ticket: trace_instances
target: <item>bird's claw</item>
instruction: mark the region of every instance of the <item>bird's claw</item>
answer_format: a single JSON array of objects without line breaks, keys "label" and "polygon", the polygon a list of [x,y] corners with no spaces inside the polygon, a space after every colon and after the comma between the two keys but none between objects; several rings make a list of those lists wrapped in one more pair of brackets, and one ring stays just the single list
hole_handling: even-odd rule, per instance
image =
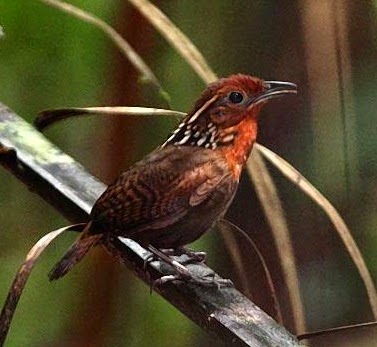
[{"label": "bird's claw", "polygon": [[184,264],[201,263],[205,263],[206,257],[206,252],[195,252],[190,250],[186,253],[183,253],[188,257],[185,259],[180,260],[180,263]]},{"label": "bird's claw", "polygon": [[199,266],[201,270],[201,275],[195,275],[190,272],[187,267],[181,263],[185,263],[185,259],[181,259],[183,255],[186,255],[188,262],[192,262],[192,257],[199,257],[202,261],[205,256],[205,252],[197,252],[189,251],[189,255],[184,248],[179,261],[169,257],[166,253],[166,250],[162,251],[150,245],[148,248],[152,253],[152,255],[147,257],[144,264],[147,264],[150,259],[157,259],[162,261],[161,265],[166,264],[171,268],[166,271],[174,270],[175,274],[169,274],[161,277],[152,283],[152,288],[156,285],[165,284],[169,282],[178,281],[189,283],[193,283],[209,287],[215,287],[219,288],[233,286],[233,283],[229,280],[224,279],[217,277],[213,271],[199,265],[191,265],[194,266]]},{"label": "bird's claw", "polygon": [[191,250],[184,247],[180,247],[180,248],[175,249],[173,255],[178,256],[186,255],[188,257],[185,259],[180,259],[180,263],[186,264],[199,263],[205,263],[206,257],[206,252],[198,251]]},{"label": "bird's claw", "polygon": [[163,285],[170,282],[180,281],[181,282],[189,282],[192,278],[191,274],[190,274],[187,269],[187,273],[177,269],[176,268],[177,272],[176,274],[165,275],[157,279],[152,282],[151,289],[157,286]]},{"label": "bird's claw", "polygon": [[175,275],[166,275],[156,279],[153,283],[153,287],[158,286],[171,282],[173,282],[180,279],[179,276]]},{"label": "bird's claw", "polygon": [[187,257],[183,259],[181,259],[178,261],[183,264],[198,263],[204,263],[206,259],[206,252],[198,251],[194,251],[194,250],[183,247],[178,247],[180,248],[170,249],[164,249],[159,251],[163,252],[166,256],[171,256],[180,257],[184,255]]},{"label": "bird's claw", "polygon": [[206,275],[201,277],[197,277],[193,278],[194,282],[204,286],[213,287],[217,287],[217,289],[225,288],[234,286],[233,282],[229,279],[225,279],[216,277],[214,272],[211,272]]},{"label": "bird's claw", "polygon": [[183,275],[180,273],[176,274],[172,274],[163,276],[159,278],[153,282],[153,287],[163,285],[167,283],[179,281],[180,282],[191,283],[203,286],[210,287],[217,287],[217,289],[232,287],[234,286],[233,282],[229,279],[215,278],[214,274],[208,276],[200,277],[192,275]]}]

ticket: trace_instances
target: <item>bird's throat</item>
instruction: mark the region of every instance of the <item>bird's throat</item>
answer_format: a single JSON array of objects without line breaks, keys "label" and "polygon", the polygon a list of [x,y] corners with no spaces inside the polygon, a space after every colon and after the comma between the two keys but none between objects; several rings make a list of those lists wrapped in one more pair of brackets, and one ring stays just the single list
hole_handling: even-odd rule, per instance
[{"label": "bird's throat", "polygon": [[253,145],[256,141],[257,133],[257,121],[255,117],[250,117],[241,122],[237,126],[237,134],[232,145],[224,147],[222,150],[230,166],[230,168],[233,173],[234,177],[238,180],[240,176],[242,169],[246,162],[251,152]]}]

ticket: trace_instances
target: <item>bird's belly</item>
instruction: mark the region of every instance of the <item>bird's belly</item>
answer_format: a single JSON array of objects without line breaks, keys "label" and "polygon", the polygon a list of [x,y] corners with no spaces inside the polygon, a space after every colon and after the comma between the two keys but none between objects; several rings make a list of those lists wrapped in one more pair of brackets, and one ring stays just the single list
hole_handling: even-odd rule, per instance
[{"label": "bird's belly", "polygon": [[135,238],[138,241],[142,244],[151,244],[156,247],[165,249],[170,248],[177,248],[193,242],[205,233],[215,223],[215,219],[208,220],[194,221],[186,217],[185,216],[182,220],[168,227],[160,229],[146,230]]}]

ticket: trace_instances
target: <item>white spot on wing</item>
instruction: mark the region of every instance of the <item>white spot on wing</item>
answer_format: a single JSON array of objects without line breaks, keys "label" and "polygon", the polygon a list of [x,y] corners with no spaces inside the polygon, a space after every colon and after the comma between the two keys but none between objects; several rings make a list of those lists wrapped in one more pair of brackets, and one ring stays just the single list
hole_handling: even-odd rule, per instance
[{"label": "white spot on wing", "polygon": [[216,126],[213,126],[211,127],[207,130],[211,133],[215,132],[216,130]]},{"label": "white spot on wing", "polygon": [[206,141],[207,137],[203,137],[199,139],[197,143],[198,146],[200,146]]},{"label": "white spot on wing", "polygon": [[221,141],[222,143],[226,143],[231,142],[234,138],[234,134],[229,134],[225,136],[221,139]]}]

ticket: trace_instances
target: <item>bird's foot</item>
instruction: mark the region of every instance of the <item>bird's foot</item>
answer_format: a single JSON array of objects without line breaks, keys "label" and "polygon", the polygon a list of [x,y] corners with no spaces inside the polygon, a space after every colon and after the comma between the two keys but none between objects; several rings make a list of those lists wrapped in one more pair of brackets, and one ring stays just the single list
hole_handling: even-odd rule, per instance
[{"label": "bird's foot", "polygon": [[201,263],[205,263],[206,257],[206,252],[199,251],[195,251],[184,247],[181,247],[174,250],[174,255],[179,256],[185,255],[188,257],[185,259],[180,260],[180,263],[184,264]]},{"label": "bird's foot", "polygon": [[153,285],[156,286],[163,285],[170,282],[177,282],[191,283],[207,287],[215,287],[219,290],[223,288],[233,287],[234,285],[232,281],[228,279],[216,278],[213,273],[207,276],[197,276],[190,274],[188,277],[186,273],[182,276],[181,272],[176,274],[166,275],[154,281]]},{"label": "bird's foot", "polygon": [[[184,255],[187,257],[181,257],[183,258],[178,261],[183,264],[200,263],[204,263],[206,259],[206,252],[198,251],[194,251],[194,250],[183,247],[177,247],[179,248],[175,248],[165,249],[159,250],[167,256],[171,256],[180,257]],[[152,253],[153,254],[149,257],[154,260],[160,259],[156,255]]]},{"label": "bird's foot", "polygon": [[[217,287],[218,289],[226,287],[233,286],[233,284],[231,280],[219,278],[214,272],[206,267],[204,267],[204,271],[202,270],[200,275],[192,274],[182,263],[170,257],[167,254],[166,250],[162,251],[150,245],[148,248],[152,253],[150,259],[154,260],[158,259],[164,263],[169,265],[173,268],[176,273],[163,276],[156,280],[152,283],[152,287],[172,282],[178,281],[188,283],[193,283],[209,287]],[[193,262],[198,265],[190,265],[193,266],[199,266],[201,270],[203,267],[197,262]],[[203,257],[199,258],[203,260]],[[186,251],[184,254],[186,255]]]},{"label": "bird's foot", "polygon": [[223,288],[227,288],[234,287],[234,283],[229,279],[217,278],[213,275],[205,276],[201,277],[193,275],[189,273],[179,273],[173,274],[165,275],[155,280],[150,282],[150,292],[152,295],[152,292],[155,287],[162,286],[168,283],[178,283],[176,282],[194,284],[201,286],[209,287],[211,288],[215,288],[219,290]]}]

